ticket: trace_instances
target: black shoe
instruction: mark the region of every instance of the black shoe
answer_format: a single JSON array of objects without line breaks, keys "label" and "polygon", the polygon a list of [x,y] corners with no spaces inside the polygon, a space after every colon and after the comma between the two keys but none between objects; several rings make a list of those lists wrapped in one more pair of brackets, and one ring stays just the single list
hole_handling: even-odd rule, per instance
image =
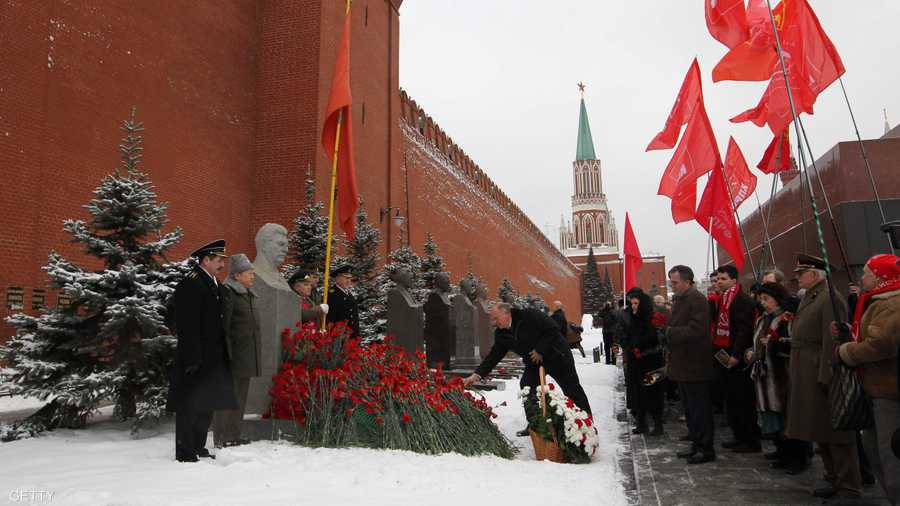
[{"label": "black shoe", "polygon": [[729,441],[723,442],[721,446],[724,448],[728,449],[732,449],[740,445],[742,443],[739,441],[735,440],[731,440]]},{"label": "black shoe", "polygon": [[689,458],[700,452],[699,448],[694,447],[690,447],[692,448],[675,453],[678,458]]},{"label": "black shoe", "polygon": [[875,484],[876,480],[875,481],[875,476],[871,473],[861,473],[862,484],[867,486]]},{"label": "black shoe", "polygon": [[648,427],[644,426],[639,426],[634,428],[633,428],[631,432],[636,435],[643,434],[649,431]]},{"label": "black shoe", "polygon": [[813,496],[816,497],[826,499],[836,498],[843,499],[858,499],[862,496],[860,492],[844,488],[838,489],[832,486],[829,486],[813,490]]},{"label": "black shoe", "polygon": [[516,436],[521,437],[525,437],[529,436],[529,429],[527,428],[516,432]]},{"label": "black shoe", "polygon": [[785,473],[789,475],[797,475],[802,473],[806,471],[810,464],[805,461],[801,462],[797,462],[787,463],[785,466]]},{"label": "black shoe", "polygon": [[770,460],[777,461],[783,460],[784,457],[781,452],[777,451],[769,452],[768,452],[763,455],[766,460]]},{"label": "black shoe", "polygon": [[690,434],[686,434],[677,439],[680,441],[692,441]]},{"label": "black shoe", "polygon": [[758,453],[762,451],[761,445],[758,443],[743,443],[730,449],[736,453]]},{"label": "black shoe", "polygon": [[716,457],[715,453],[711,452],[703,452],[701,453],[697,453],[687,459],[687,464],[700,464],[715,461]]},{"label": "black shoe", "polygon": [[215,455],[210,453],[208,449],[204,448],[201,449],[197,451],[197,457],[202,458],[206,458],[213,459],[213,461],[216,457]]},{"label": "black shoe", "polygon": [[194,455],[190,456],[176,456],[176,460],[179,462],[198,462],[198,457]]},{"label": "black shoe", "polygon": [[770,462],[769,467],[773,469],[786,469],[788,468],[790,464],[786,461],[782,460],[775,460],[777,461]]}]

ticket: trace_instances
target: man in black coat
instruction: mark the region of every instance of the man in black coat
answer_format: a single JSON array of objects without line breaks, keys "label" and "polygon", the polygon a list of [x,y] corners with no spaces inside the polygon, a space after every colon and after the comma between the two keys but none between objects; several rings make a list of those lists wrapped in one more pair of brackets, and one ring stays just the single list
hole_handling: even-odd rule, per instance
[{"label": "man in black coat", "polygon": [[329,290],[327,299],[328,311],[326,321],[330,323],[344,322],[351,332],[353,337],[360,337],[359,320],[357,302],[350,290],[354,281],[349,264],[338,268],[333,271],[334,277],[334,286]]},{"label": "man in black coat", "polygon": [[238,408],[228,363],[228,355],[222,318],[219,284],[215,276],[222,268],[226,257],[224,239],[207,244],[190,255],[198,259],[198,265],[177,286],[174,293],[174,304],[177,345],[176,357],[171,379],[167,410],[176,412],[176,459],[181,462],[196,462],[199,458],[215,458],[205,447],[213,411]]},{"label": "man in black coat", "polygon": [[579,380],[572,355],[567,344],[556,323],[543,312],[532,309],[517,309],[506,303],[495,303],[490,310],[491,321],[495,328],[495,341],[490,351],[472,375],[468,376],[463,382],[467,387],[490,373],[510,350],[521,356],[525,367],[520,382],[521,387],[528,386],[535,388],[540,384],[539,375],[539,367],[543,365],[547,374],[553,377],[567,396],[582,410],[591,413],[589,402]]},{"label": "man in black coat", "polygon": [[618,344],[616,333],[616,327],[617,321],[616,312],[608,302],[601,313],[603,333],[603,342],[605,357],[605,363],[611,365],[617,365],[617,356],[613,351],[613,347]]},{"label": "man in black coat", "polygon": [[[738,270],[732,265],[722,265],[717,270],[716,281],[720,296],[718,310],[713,321],[715,332],[713,339],[714,347],[725,350],[730,357],[727,366],[717,365],[718,368],[726,367],[725,375],[726,383],[726,409],[728,422],[734,436],[734,440],[723,443],[723,447],[742,453],[761,452],[761,435],[757,420],[754,383],[750,376],[750,369],[745,359],[745,351],[753,346],[754,320],[755,320],[753,300],[742,291],[738,281]],[[722,312],[728,310],[727,316]]]},{"label": "man in black coat", "polygon": [[568,322],[565,314],[563,308],[562,301],[554,301],[555,310],[550,316],[559,327],[560,331],[565,338],[567,334],[568,326]]}]

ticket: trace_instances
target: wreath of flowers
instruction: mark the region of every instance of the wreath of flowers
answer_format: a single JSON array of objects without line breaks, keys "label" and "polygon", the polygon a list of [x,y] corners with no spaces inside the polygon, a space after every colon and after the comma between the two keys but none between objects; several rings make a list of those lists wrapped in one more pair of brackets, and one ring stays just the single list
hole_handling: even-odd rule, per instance
[{"label": "wreath of flowers", "polygon": [[544,393],[548,408],[546,417],[544,417],[538,397],[539,388],[524,387],[520,393],[524,406],[529,427],[547,441],[555,440],[563,451],[569,463],[589,463],[599,447],[599,436],[591,415],[577,407],[571,399],[567,397],[553,383],[549,383]]}]

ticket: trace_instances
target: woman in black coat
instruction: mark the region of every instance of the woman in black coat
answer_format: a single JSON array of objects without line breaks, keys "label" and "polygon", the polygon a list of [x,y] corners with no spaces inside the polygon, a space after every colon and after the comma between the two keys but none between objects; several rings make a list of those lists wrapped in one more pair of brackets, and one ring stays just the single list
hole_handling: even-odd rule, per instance
[{"label": "woman in black coat", "polygon": [[652,323],[654,306],[650,297],[641,290],[637,289],[628,293],[631,313],[631,323],[628,328],[629,341],[637,372],[636,376],[639,380],[635,386],[637,392],[634,412],[636,425],[632,433],[639,434],[648,433],[647,416],[652,418],[654,426],[648,435],[657,436],[664,434],[662,415],[663,411],[663,388],[661,382],[654,380],[650,373],[664,367],[665,359],[658,338],[657,330]]}]

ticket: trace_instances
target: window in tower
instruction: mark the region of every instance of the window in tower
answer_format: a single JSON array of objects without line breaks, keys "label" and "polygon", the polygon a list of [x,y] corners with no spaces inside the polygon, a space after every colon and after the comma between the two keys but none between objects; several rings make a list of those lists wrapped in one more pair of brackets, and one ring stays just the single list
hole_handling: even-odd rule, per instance
[{"label": "window in tower", "polygon": [[585,238],[585,243],[589,244],[593,244],[593,221],[588,214],[584,219],[583,225]]}]

